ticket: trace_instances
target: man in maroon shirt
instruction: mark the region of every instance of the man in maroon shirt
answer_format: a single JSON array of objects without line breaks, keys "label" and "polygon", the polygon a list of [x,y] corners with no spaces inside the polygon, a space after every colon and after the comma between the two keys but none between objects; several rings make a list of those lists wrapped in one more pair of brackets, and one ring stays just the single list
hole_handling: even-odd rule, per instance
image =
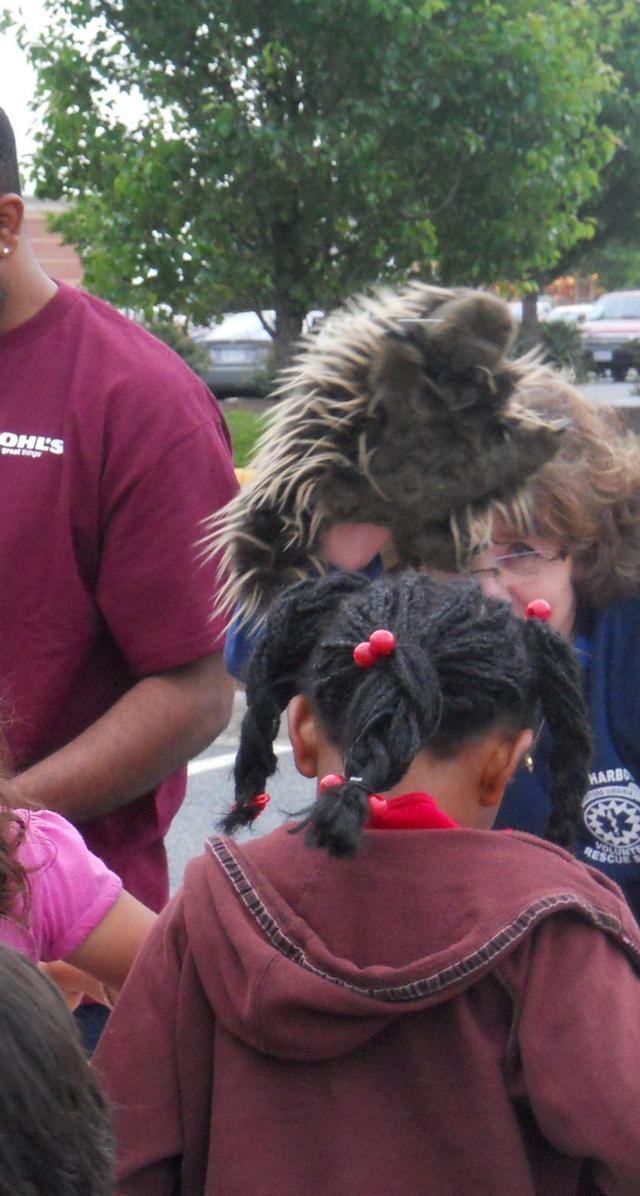
[{"label": "man in maroon shirt", "polygon": [[200,561],[197,546],[203,519],[228,501],[237,490],[226,427],[208,390],[170,350],[104,303],[82,291],[55,282],[42,271],[25,236],[14,139],[9,122],[0,109],[0,693],[0,713],[15,775],[9,785],[16,802],[54,808],[79,824],[90,847],[121,875],[128,890],[157,910],[169,895],[163,836],[185,793],[185,762],[201,750],[227,725],[233,685],[222,664],[223,625],[210,617],[217,565]]}]

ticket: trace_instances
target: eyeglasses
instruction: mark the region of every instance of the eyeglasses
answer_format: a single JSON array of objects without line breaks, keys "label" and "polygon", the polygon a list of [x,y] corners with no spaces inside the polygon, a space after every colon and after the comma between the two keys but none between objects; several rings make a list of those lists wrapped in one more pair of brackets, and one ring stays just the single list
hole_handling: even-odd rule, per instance
[{"label": "eyeglasses", "polygon": [[568,555],[568,549],[563,549],[555,554],[550,554],[531,549],[525,552],[502,555],[495,558],[492,565],[468,570],[473,577],[498,579],[504,572],[517,579],[533,578],[544,569],[547,564],[560,560],[565,560]]}]

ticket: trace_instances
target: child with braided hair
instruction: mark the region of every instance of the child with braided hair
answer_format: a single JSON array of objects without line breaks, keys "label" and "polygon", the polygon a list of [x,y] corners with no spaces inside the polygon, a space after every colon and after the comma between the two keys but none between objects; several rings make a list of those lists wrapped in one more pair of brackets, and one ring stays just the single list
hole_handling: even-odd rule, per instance
[{"label": "child with braided hair", "polygon": [[[297,768],[318,780],[318,798],[302,817],[246,845],[215,835],[186,872],[184,888],[161,916],[127,982],[95,1058],[118,1112],[120,1193],[296,1196],[575,1196],[586,1191],[628,1196],[640,1191],[640,1139],[635,1122],[640,1086],[640,932],[616,886],[556,845],[569,845],[587,775],[591,742],[577,664],[567,641],[547,624],[548,605],[533,602],[525,621],[469,580],[443,584],[410,572],[373,581],[344,572],[297,584],[274,601],[248,671],[246,713],[235,771],[236,800],[224,822],[227,832],[251,824],[268,799],[263,786],[277,765],[272,745],[285,708]],[[544,715],[551,738],[551,809],[546,842],[521,833],[488,833],[508,783]]]}]

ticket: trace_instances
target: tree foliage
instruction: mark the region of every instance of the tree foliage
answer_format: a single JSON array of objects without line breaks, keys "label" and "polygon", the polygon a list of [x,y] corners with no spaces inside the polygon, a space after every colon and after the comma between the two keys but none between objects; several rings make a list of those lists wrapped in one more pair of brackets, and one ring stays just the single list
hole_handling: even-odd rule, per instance
[{"label": "tree foliage", "polygon": [[614,74],[614,86],[605,97],[598,122],[614,136],[614,153],[601,172],[598,188],[583,206],[580,215],[584,219],[586,213],[593,226],[593,238],[585,243],[578,243],[571,247],[558,264],[558,272],[588,274],[597,273],[605,289],[640,287],[640,7],[636,0],[623,0],[614,6],[602,4],[600,52]]},{"label": "tree foliage", "polygon": [[150,318],[139,318],[139,322],[150,333],[173,349],[195,373],[201,375],[205,374],[210,366],[210,352],[206,344],[191,337],[185,329],[178,324],[175,320],[161,314]]},{"label": "tree foliage", "polygon": [[[329,307],[359,287],[412,272],[457,283],[484,283],[548,269],[577,239],[590,234],[590,220],[578,216],[615,144],[599,116],[612,76],[599,51],[598,34],[603,7],[580,0],[500,0],[215,0],[181,0],[49,0],[53,23],[30,51],[37,73],[43,126],[35,163],[39,194],[74,200],[57,225],[81,250],[88,286],[119,304],[150,310],[159,304],[201,323],[228,309],[275,309],[277,340],[282,356],[309,308]],[[140,97],[140,116],[132,125],[118,116],[117,91]]]}]

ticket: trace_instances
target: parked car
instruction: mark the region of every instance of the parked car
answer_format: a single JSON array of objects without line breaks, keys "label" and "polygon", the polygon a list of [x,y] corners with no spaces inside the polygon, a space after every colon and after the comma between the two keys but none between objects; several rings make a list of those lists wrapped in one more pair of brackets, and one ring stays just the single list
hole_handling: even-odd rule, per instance
[{"label": "parked car", "polygon": [[[206,383],[217,396],[236,394],[250,394],[263,395],[269,392],[273,376],[274,366],[273,339],[255,311],[228,313],[217,323],[211,327],[194,333],[194,341],[206,345],[209,352],[209,367],[201,375]],[[304,329],[308,329],[322,316],[323,312],[313,311],[305,318]],[[262,315],[267,324],[273,327],[275,320],[275,311],[264,311]]]},{"label": "parked car", "polygon": [[623,382],[629,369],[638,363],[640,358],[632,342],[640,341],[640,290],[630,291],[613,292],[603,295],[594,305],[587,319],[581,326],[586,348],[596,373],[604,373],[609,369],[614,380]]},{"label": "parked car", "polygon": [[582,304],[559,305],[551,309],[546,318],[546,323],[551,323],[560,321],[575,325],[584,323],[589,317],[594,305],[591,303],[580,303]]},{"label": "parked car", "polygon": [[[209,366],[202,374],[204,381],[217,396],[232,394],[263,394],[267,392],[273,371],[273,339],[254,311],[229,313],[211,327],[193,334],[195,342],[206,345],[209,352]],[[275,313],[267,311],[263,313],[267,322],[273,321]]]}]

